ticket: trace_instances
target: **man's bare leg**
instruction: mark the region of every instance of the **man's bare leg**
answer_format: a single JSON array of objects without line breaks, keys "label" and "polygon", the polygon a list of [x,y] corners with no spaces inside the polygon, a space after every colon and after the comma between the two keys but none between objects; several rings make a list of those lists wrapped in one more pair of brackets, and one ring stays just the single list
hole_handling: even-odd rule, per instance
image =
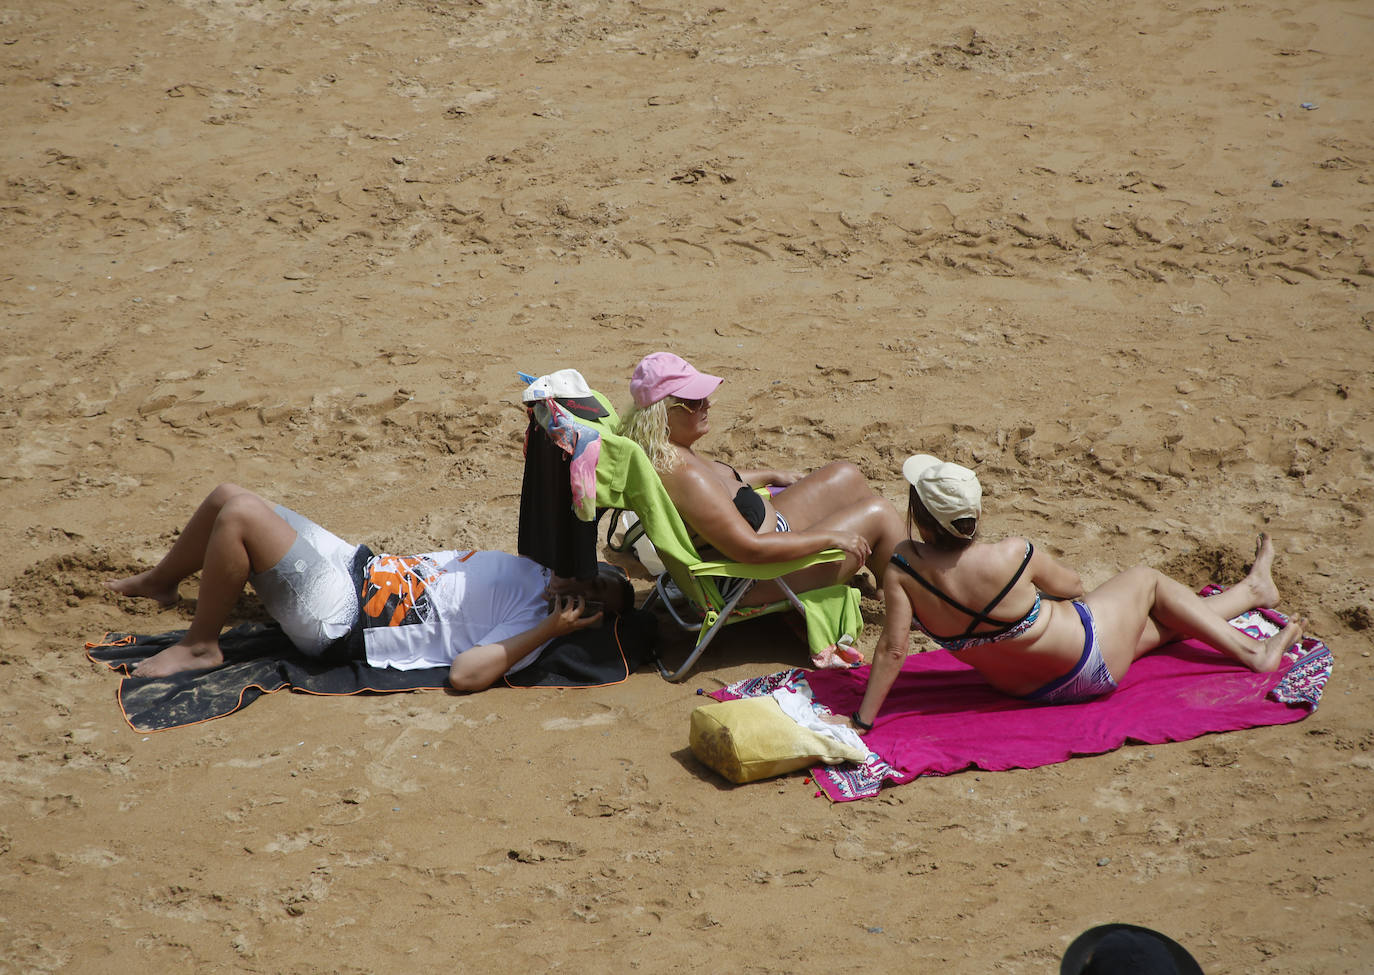
[{"label": "man's bare leg", "polygon": [[152,598],[165,609],[179,602],[179,586],[182,581],[203,568],[212,530],[220,511],[230,499],[253,492],[230,483],[224,483],[215,488],[200,504],[171,548],[155,567],[132,576],[104,582],[105,587],[124,596]]},{"label": "man's bare leg", "polygon": [[[186,670],[212,668],[224,663],[218,636],[252,573],[264,571],[276,565],[296,540],[296,531],[275,511],[275,507],[255,494],[240,488],[213,505],[214,491],[193,517],[193,523],[210,504],[215,513],[201,549],[201,585],[195,614],[183,640],[142,662],[133,672],[136,677],[160,677]],[[185,549],[170,564],[168,577],[190,562]],[[165,558],[153,572],[163,568],[169,559]],[[198,543],[191,543],[191,555]]]}]

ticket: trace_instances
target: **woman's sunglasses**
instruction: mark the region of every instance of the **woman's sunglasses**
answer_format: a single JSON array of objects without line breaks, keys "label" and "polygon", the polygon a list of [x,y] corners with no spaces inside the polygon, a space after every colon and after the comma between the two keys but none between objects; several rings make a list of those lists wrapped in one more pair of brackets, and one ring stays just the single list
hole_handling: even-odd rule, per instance
[{"label": "woman's sunglasses", "polygon": [[708,407],[710,403],[709,397],[697,399],[680,399],[672,405],[675,407],[681,407],[692,413],[697,413]]}]

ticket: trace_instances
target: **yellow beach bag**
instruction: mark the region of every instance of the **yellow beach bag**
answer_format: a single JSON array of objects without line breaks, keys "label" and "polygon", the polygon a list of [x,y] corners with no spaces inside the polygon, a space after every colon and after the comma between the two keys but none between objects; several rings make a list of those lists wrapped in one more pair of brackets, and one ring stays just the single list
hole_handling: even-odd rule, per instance
[{"label": "yellow beach bag", "polygon": [[847,760],[863,761],[867,754],[804,727],[788,716],[770,695],[707,704],[697,707],[691,712],[689,742],[695,758],[731,782],[738,784],[774,777],[821,763],[832,764]]}]

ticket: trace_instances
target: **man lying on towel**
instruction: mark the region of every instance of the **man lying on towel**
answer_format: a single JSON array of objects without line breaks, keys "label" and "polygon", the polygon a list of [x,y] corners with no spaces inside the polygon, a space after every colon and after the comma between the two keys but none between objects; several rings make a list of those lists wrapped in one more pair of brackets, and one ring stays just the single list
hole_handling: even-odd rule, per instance
[{"label": "man lying on towel", "polygon": [[374,555],[366,546],[350,544],[295,512],[234,484],[221,484],[205,498],[167,554],[150,570],[105,584],[124,596],[153,598],[166,607],[178,601],[180,582],[198,570],[203,574],[192,624],[180,641],[138,664],[133,676],[152,677],[219,666],[225,661],[218,637],[244,587],[250,580],[266,609],[298,650],[310,657],[329,660],[365,660],[370,666],[403,670],[448,666],[450,686],[461,691],[479,691],[533,662],[546,645],[559,636],[601,625],[603,618],[634,608],[634,591],[627,578],[606,566],[589,582],[559,578],[528,558],[497,551],[450,551],[411,556]]}]

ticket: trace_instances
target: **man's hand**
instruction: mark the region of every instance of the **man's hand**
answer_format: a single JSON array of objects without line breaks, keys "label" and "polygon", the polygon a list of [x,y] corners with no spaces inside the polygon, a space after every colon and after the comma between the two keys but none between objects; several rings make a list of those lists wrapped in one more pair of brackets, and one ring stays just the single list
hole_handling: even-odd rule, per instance
[{"label": "man's hand", "polygon": [[588,602],[583,595],[555,595],[551,601],[550,618],[556,637],[580,630],[600,625],[604,615],[604,611],[598,610],[590,615],[583,615],[588,607]]}]

